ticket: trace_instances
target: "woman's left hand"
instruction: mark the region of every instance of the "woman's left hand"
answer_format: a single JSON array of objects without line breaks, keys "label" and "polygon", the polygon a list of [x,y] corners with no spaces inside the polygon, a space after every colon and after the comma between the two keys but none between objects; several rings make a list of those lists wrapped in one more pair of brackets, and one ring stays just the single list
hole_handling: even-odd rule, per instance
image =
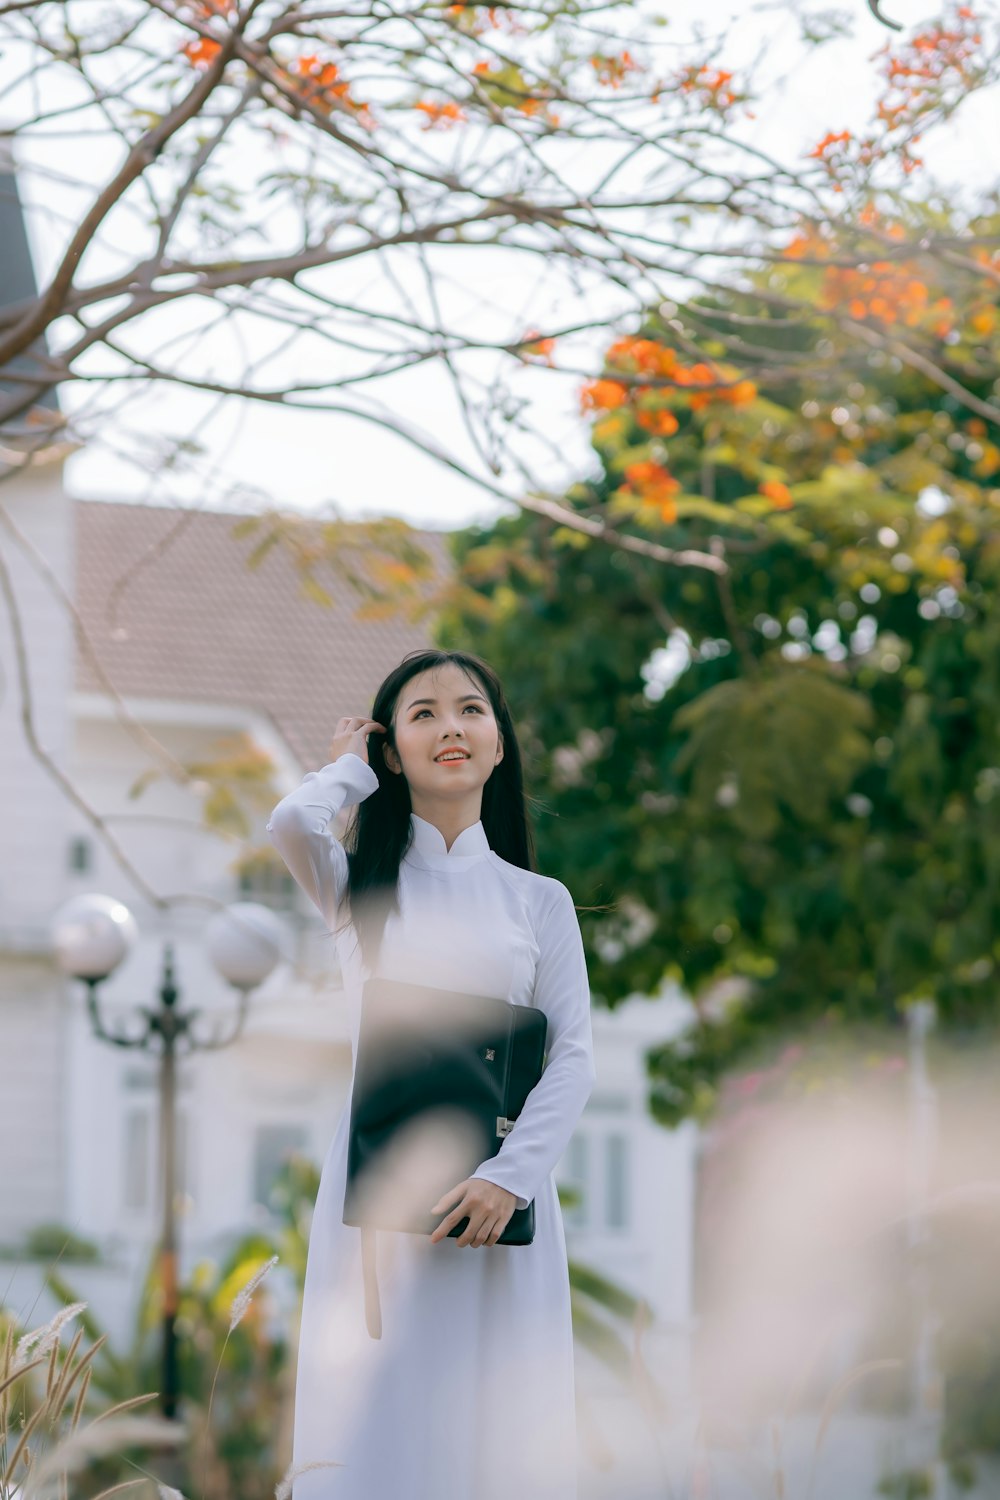
[{"label": "woman's left hand", "polygon": [[517,1204],[517,1196],[498,1185],[479,1178],[468,1178],[442,1194],[430,1211],[440,1213],[447,1204],[460,1200],[429,1236],[434,1243],[449,1235],[451,1229],[467,1216],[469,1222],[462,1234],[456,1238],[456,1245],[479,1247],[496,1243],[506,1226]]}]

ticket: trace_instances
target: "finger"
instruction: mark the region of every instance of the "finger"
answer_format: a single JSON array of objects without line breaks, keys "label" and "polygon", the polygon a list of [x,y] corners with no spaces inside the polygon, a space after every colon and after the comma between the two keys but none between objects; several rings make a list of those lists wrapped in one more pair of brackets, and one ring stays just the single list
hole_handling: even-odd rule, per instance
[{"label": "finger", "polygon": [[492,1220],[488,1219],[482,1221],[475,1226],[470,1218],[470,1223],[463,1235],[459,1237],[458,1243],[479,1248],[487,1236]]},{"label": "finger", "polygon": [[451,1189],[447,1190],[440,1195],[431,1209],[431,1213],[442,1212],[446,1205],[451,1205],[452,1209],[457,1209],[464,1201],[464,1196],[468,1181],[463,1181]]},{"label": "finger", "polygon": [[490,1219],[484,1227],[483,1234],[479,1247],[487,1247],[495,1242],[495,1235],[498,1231],[498,1221]]},{"label": "finger", "polygon": [[465,1211],[459,1206],[445,1217],[432,1233],[431,1239],[436,1241],[448,1235],[451,1229],[461,1221],[466,1215]]},{"label": "finger", "polygon": [[457,1237],[456,1242],[459,1246],[467,1247],[478,1230],[471,1216],[473,1211],[468,1208],[463,1211],[456,1211],[455,1218],[456,1223],[460,1222],[462,1218],[468,1218],[469,1221],[461,1235]]}]

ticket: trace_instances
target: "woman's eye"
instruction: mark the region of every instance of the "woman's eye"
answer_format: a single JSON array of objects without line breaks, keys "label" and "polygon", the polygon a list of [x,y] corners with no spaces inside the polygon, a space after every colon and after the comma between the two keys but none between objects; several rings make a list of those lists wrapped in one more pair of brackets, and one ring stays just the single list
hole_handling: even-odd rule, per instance
[{"label": "woman's eye", "polygon": [[[470,704],[465,707],[471,709],[475,712],[480,714],[484,711],[480,707],[474,704]],[[428,713],[431,711],[425,708],[420,710],[413,720],[415,721],[421,717],[423,713]]]}]

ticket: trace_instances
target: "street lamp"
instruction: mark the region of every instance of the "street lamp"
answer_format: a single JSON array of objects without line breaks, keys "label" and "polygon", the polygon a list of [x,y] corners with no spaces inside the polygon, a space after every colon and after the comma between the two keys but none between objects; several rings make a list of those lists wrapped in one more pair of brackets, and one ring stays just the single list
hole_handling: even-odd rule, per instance
[{"label": "street lamp", "polygon": [[178,1395],[176,1320],[178,1304],[177,1240],[175,1217],[176,1177],[176,1056],[226,1047],[238,1039],[247,1019],[250,992],[270,975],[286,951],[286,929],[280,917],[264,906],[249,902],[236,903],[216,913],[207,924],[205,942],[210,959],[221,976],[239,992],[236,1015],[207,1033],[198,1029],[203,1011],[178,1009],[179,992],[175,985],[173,943],[164,944],[163,973],[156,1010],[140,1006],[141,1025],[130,1030],[107,1027],[98,1005],[98,989],[134,947],[139,929],[129,909],[117,899],[90,893],[70,900],[58,911],[49,928],[57,963],[63,973],[87,984],[87,1006],[93,1033],[101,1040],[119,1047],[159,1053],[159,1134],[162,1183],[162,1230],[159,1253],[163,1294],[163,1336],[161,1409],[167,1420],[176,1418]]}]

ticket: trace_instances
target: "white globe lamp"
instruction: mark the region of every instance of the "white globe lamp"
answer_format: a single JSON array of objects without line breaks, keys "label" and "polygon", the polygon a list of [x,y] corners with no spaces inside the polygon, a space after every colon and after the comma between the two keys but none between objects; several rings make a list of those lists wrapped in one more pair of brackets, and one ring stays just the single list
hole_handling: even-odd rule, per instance
[{"label": "white globe lamp", "polygon": [[50,923],[50,936],[58,967],[70,977],[87,980],[104,980],[123,962],[138,940],[138,927],[130,910],[118,899],[94,893],[75,896],[61,906]]},{"label": "white globe lamp", "polygon": [[239,901],[216,913],[207,923],[204,939],[206,950],[218,973],[237,989],[246,990],[261,985],[287,954],[289,933],[286,924],[273,910],[258,903]]}]

